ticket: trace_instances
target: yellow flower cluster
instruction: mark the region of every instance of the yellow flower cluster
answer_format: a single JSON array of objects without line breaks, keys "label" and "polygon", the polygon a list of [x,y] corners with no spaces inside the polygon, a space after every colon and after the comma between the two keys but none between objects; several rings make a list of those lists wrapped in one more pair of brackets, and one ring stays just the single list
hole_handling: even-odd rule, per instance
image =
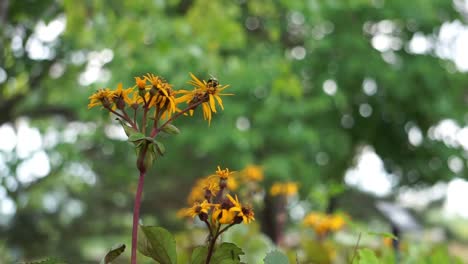
[{"label": "yellow flower cluster", "polygon": [[345,218],[341,215],[333,214],[335,215],[326,214],[319,212],[311,212],[303,218],[303,223],[305,226],[312,227],[317,235],[321,237],[330,232],[334,232],[342,229],[345,225]]},{"label": "yellow flower cluster", "polygon": [[273,196],[293,196],[297,194],[298,190],[298,184],[294,182],[287,182],[281,183],[283,182],[276,182],[271,186],[270,191],[270,195]]},{"label": "yellow flower cluster", "polygon": [[[234,173],[230,171],[227,168],[223,170],[218,166],[217,171],[212,175],[198,181],[188,200],[194,205],[190,208],[182,209],[179,213],[180,216],[184,216],[193,217],[197,216],[211,228],[211,226],[218,226],[224,224],[232,225],[242,223],[240,222],[249,223],[255,219],[253,210],[250,206],[246,206],[241,204],[237,196],[234,197],[226,193],[229,190],[228,185],[230,175]],[[197,191],[194,189],[200,189]]]},{"label": "yellow flower cluster", "polygon": [[[253,165],[249,165],[242,170],[238,172],[234,171],[230,171],[227,169],[222,170],[218,165],[217,171],[213,174],[197,180],[191,190],[188,196],[187,200],[190,205],[196,202],[201,202],[208,197],[216,196],[220,189],[220,185],[225,187],[228,191],[233,191],[237,190],[239,186],[239,182],[246,183],[254,183],[262,181],[264,176],[263,173],[263,169],[259,166]],[[222,181],[220,184],[220,178]]]},{"label": "yellow flower cluster", "polygon": [[[124,89],[121,82],[115,90],[111,90],[107,88],[100,89],[89,97],[88,109],[100,105],[127,121],[128,116],[125,112],[126,106],[136,111],[141,105],[146,111],[155,108],[154,117],[155,120],[164,119],[169,119],[175,112],[189,112],[193,115],[193,110],[200,105],[202,106],[204,119],[210,123],[212,118],[212,113],[217,113],[216,103],[224,110],[221,96],[226,95],[232,95],[220,93],[229,86],[227,85],[220,85],[216,79],[212,78],[207,81],[198,79],[196,76],[190,73],[192,79],[188,83],[194,86],[194,90],[174,90],[172,86],[161,77],[150,73],[143,76],[135,77],[135,85],[131,87]],[[179,110],[178,105],[185,102],[188,106],[185,110]],[[122,114],[114,111],[117,109],[125,113]]]}]

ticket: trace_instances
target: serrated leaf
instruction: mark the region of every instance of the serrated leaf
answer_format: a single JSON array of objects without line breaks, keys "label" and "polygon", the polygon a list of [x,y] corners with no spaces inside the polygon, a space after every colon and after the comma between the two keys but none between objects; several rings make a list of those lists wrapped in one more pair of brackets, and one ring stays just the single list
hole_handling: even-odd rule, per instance
[{"label": "serrated leaf", "polygon": [[140,231],[138,238],[138,249],[142,254],[151,258],[157,261],[162,264],[177,264],[176,243],[174,238],[170,232],[165,229],[161,227],[145,226],[140,226]]},{"label": "serrated leaf", "polygon": [[289,261],[286,255],[281,252],[277,250],[271,252],[269,252],[264,259],[264,263],[267,264],[289,264]]},{"label": "serrated leaf", "polygon": [[139,132],[135,132],[135,133],[130,134],[128,138],[128,141],[131,142],[135,142],[141,140],[145,138],[145,135],[144,134]]},{"label": "serrated leaf", "polygon": [[123,244],[118,244],[110,249],[103,259],[101,260],[100,264],[108,264],[110,263],[123,253],[125,249],[125,245]]},{"label": "serrated leaf", "polygon": [[358,250],[359,257],[359,261],[358,264],[379,264],[380,262],[373,251],[369,249],[365,248]]},{"label": "serrated leaf", "polygon": [[163,133],[164,132],[170,134],[180,134],[180,130],[175,126],[171,124],[168,124],[166,125],[162,128]]}]

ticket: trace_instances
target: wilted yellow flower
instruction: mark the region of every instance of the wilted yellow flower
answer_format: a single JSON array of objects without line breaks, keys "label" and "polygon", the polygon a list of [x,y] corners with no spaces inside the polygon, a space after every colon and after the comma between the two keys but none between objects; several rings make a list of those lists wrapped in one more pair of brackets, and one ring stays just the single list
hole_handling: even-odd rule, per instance
[{"label": "wilted yellow flower", "polygon": [[273,196],[277,196],[281,195],[288,196],[292,196],[298,193],[298,184],[294,182],[284,182],[286,183],[275,182],[270,189],[270,194]]},{"label": "wilted yellow flower", "polygon": [[131,105],[131,101],[129,97],[129,95],[133,90],[133,88],[131,88],[123,89],[123,87],[122,83],[119,83],[117,89],[113,91],[112,92],[112,99],[114,103],[114,104],[113,108],[124,109],[125,105],[126,104],[130,106]]},{"label": "wilted yellow flower", "polygon": [[106,89],[100,89],[95,93],[89,97],[90,101],[90,103],[88,105],[88,109],[100,105],[102,105],[107,108],[111,106],[112,104],[112,90],[111,92],[109,88],[104,88]]}]

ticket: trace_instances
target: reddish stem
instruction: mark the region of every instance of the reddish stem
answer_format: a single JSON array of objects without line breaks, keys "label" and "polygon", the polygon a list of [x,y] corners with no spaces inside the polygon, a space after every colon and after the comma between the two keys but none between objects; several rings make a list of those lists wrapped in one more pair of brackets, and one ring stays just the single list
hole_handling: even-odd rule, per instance
[{"label": "reddish stem", "polygon": [[138,232],[139,216],[140,212],[141,198],[143,190],[145,171],[146,170],[140,170],[140,174],[138,184],[135,200],[134,207],[133,220],[132,241],[131,262],[131,264],[136,264],[137,262],[137,236]]}]

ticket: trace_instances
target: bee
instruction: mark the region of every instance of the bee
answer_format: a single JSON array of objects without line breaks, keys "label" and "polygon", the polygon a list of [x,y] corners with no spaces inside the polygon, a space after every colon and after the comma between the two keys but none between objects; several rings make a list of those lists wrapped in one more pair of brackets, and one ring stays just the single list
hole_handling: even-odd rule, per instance
[{"label": "bee", "polygon": [[207,86],[211,88],[217,88],[219,85],[219,81],[214,76],[210,75],[211,77],[209,78],[207,82]]}]

